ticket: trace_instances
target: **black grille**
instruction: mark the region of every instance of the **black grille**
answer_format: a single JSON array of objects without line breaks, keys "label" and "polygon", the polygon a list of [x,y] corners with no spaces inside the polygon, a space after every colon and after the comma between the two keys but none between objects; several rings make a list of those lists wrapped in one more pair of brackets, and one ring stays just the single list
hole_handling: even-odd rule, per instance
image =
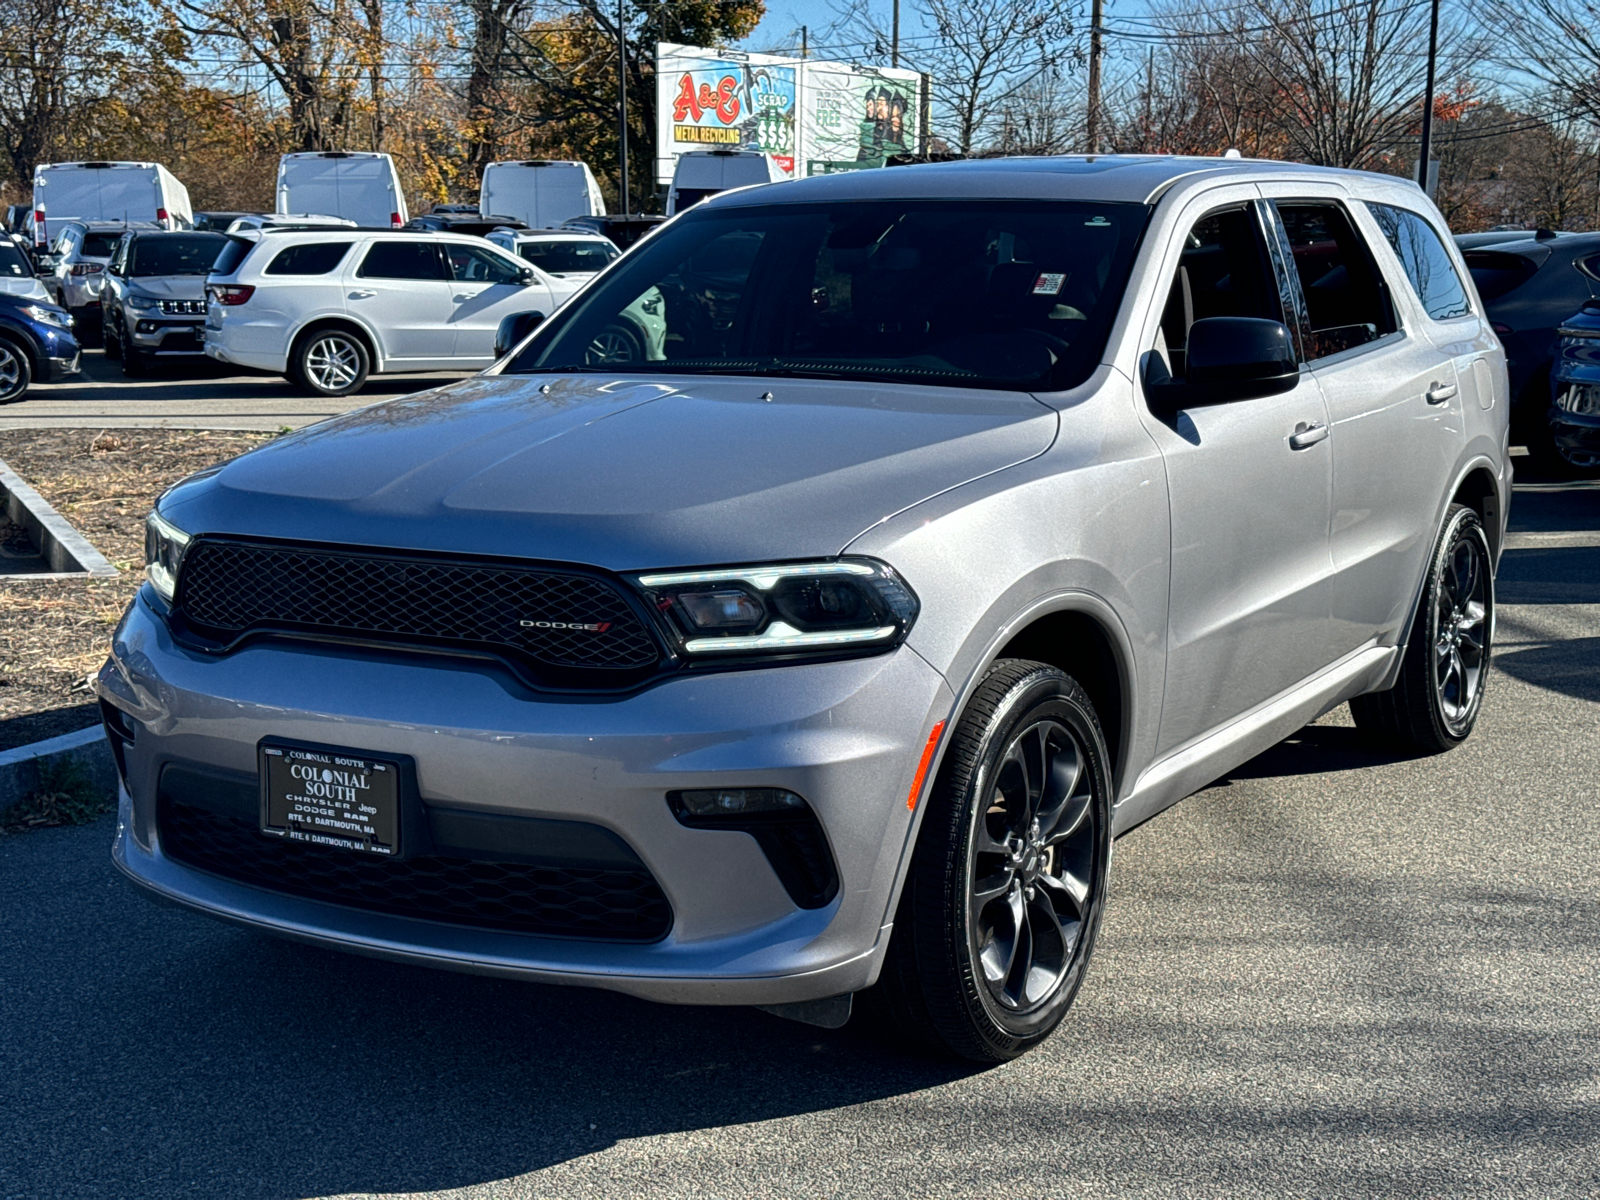
[{"label": "black grille", "polygon": [[161,844],[166,856],[191,867],[272,891],[359,908],[458,925],[550,936],[644,942],[663,938],[671,925],[670,905],[647,870],[596,869],[482,861],[440,856],[392,860],[266,837],[250,822],[164,799],[159,808]]},{"label": "black grille", "polygon": [[656,665],[659,656],[654,640],[615,586],[595,577],[530,568],[480,565],[201,540],[192,545],[183,561],[177,605],[185,621],[225,638],[262,628],[284,628],[377,638],[420,639],[492,647],[556,668],[639,671]]},{"label": "black grille", "polygon": [[165,314],[203,315],[206,311],[206,302],[202,300],[161,300],[160,305],[160,311]]}]

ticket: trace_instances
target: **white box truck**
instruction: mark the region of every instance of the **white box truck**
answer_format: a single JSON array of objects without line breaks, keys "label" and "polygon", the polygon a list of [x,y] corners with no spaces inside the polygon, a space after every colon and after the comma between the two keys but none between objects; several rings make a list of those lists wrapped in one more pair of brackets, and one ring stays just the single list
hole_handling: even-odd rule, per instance
[{"label": "white box truck", "polygon": [[280,158],[275,208],[277,214],[321,214],[348,219],[365,228],[401,228],[409,219],[403,189],[392,157],[386,153],[370,152],[325,151],[288,153]]},{"label": "white box truck", "polygon": [[113,161],[42,164],[36,168],[33,182],[34,244],[42,253],[65,222],[74,220],[155,223],[168,231],[193,227],[193,215],[187,188],[158,163]]},{"label": "white box truck", "polygon": [[681,212],[711,195],[736,187],[787,180],[790,176],[768,155],[755,151],[725,150],[686,151],[677,158],[666,210],[668,217]]},{"label": "white box truck", "polygon": [[555,228],[573,217],[604,215],[605,209],[598,183],[587,164],[575,161],[549,160],[495,161],[484,168],[478,210],[483,217],[514,217],[533,229]]}]

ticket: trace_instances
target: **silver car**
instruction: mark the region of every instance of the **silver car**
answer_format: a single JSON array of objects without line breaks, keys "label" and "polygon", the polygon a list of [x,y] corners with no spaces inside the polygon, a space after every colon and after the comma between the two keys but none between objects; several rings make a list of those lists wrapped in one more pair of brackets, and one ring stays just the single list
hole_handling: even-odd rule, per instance
[{"label": "silver car", "polygon": [[204,357],[203,328],[206,313],[205,282],[213,263],[229,239],[215,232],[157,231],[124,233],[105,270],[102,302],[106,354],[121,361],[123,375],[137,376],[156,360],[185,359],[196,360]]},{"label": "silver car", "polygon": [[98,336],[101,319],[101,293],[105,281],[104,272],[121,237],[132,229],[158,229],[154,224],[74,221],[66,225],[56,238],[49,256],[49,286],[56,302],[74,315],[77,329]]},{"label": "silver car", "polygon": [[[973,1060],[1006,1060],[1048,1036],[1079,990],[1104,910],[1112,840],[1342,702],[1371,738],[1434,753],[1468,737],[1482,705],[1494,625],[1494,574],[1511,494],[1504,357],[1438,213],[1417,187],[1383,176],[1233,160],[1100,157],[979,161],[852,173],[730,193],[704,202],[619,260],[484,376],[316,424],[172,488],[149,519],[148,582],[123,619],[98,685],[123,781],[114,861],[151,894],[265,932],[392,959],[693,1004],[756,1005],[826,1026],[843,1022],[859,992],[909,1036]],[[595,350],[599,335],[649,292],[660,298],[665,357],[624,362]]]}]

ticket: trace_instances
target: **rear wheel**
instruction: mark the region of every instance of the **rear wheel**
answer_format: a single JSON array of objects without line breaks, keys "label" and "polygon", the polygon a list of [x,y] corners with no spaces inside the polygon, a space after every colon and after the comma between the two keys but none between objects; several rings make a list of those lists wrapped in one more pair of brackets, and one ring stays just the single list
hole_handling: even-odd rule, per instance
[{"label": "rear wheel", "polygon": [[1015,1058],[1046,1038],[1062,1020],[1084,978],[1103,910],[1110,853],[1110,779],[1104,738],[1094,709],[1078,684],[1053,666],[1024,660],[1002,660],[993,666],[957,724],[931,796],[897,914],[877,998],[896,1029],[936,1049],[977,1061],[996,1062]]},{"label": "rear wheel", "polygon": [[370,369],[370,361],[365,345],[353,334],[341,329],[326,329],[316,331],[302,339],[292,360],[293,378],[303,389],[322,396],[342,396],[355,392],[364,384]]},{"label": "rear wheel", "polygon": [[1392,689],[1355,698],[1349,704],[1357,726],[1389,744],[1424,753],[1440,753],[1460,744],[1470,735],[1481,708],[1491,658],[1494,617],[1494,586],[1491,554],[1483,527],[1475,511],[1460,504],[1451,506],[1434,551],[1399,676]]},{"label": "rear wheel", "polygon": [[32,365],[27,355],[19,346],[7,339],[0,338],[0,403],[7,403],[20,400],[24,397],[32,381]]}]

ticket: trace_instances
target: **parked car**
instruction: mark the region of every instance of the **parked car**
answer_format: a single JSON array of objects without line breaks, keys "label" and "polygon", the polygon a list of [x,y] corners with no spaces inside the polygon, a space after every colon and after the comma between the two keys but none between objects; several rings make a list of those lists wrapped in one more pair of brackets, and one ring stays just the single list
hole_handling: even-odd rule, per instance
[{"label": "parked car", "polygon": [[242,212],[204,211],[194,213],[194,230],[208,232],[227,232],[236,221],[248,218],[258,217],[264,214],[258,214]]},{"label": "parked car", "polygon": [[625,251],[664,223],[666,218],[662,216],[637,214],[626,217],[612,213],[608,215],[570,218],[559,227],[563,230],[590,232],[605,237],[620,249]]},{"label": "parked car", "polygon": [[10,204],[3,212],[3,226],[5,232],[15,234],[23,231],[25,221],[31,206],[27,204]]},{"label": "parked car", "polygon": [[42,252],[53,242],[55,230],[70,221],[152,222],[166,231],[193,227],[193,214],[187,188],[162,165],[150,162],[70,162],[37,166],[33,182],[33,236],[36,249]]},{"label": "parked car", "polygon": [[670,217],[721,191],[756,184],[784,181],[790,178],[770,155],[755,151],[735,150],[686,151],[677,157],[665,213]]},{"label": "parked car", "polygon": [[403,189],[392,157],[386,153],[325,151],[292,153],[281,156],[276,195],[276,212],[282,214],[305,213],[325,213],[348,219],[358,226],[383,228],[403,226],[409,220]]},{"label": "parked car", "polygon": [[549,160],[493,161],[483,171],[478,209],[484,213],[509,215],[520,220],[529,228],[554,228],[573,217],[603,215],[605,207],[598,183],[587,164],[576,161]]},{"label": "parked car", "polygon": [[480,212],[479,205],[472,203],[437,203],[430,207],[429,214],[461,214],[474,215]]},{"label": "parked car", "polygon": [[107,356],[121,361],[123,375],[139,375],[155,361],[200,358],[205,352],[199,335],[205,319],[205,279],[220,251],[230,243],[224,235],[211,232],[137,232],[126,233],[119,241],[105,270],[102,297],[105,345]]},{"label": "parked car", "polygon": [[[1344,701],[1372,739],[1437,753],[1467,739],[1481,710],[1495,624],[1493,577],[1511,497],[1504,359],[1436,210],[1416,186],[1392,177],[1238,159],[985,159],[824,177],[709,199],[611,266],[490,372],[450,388],[367,407],[292,434],[170,489],[149,519],[148,580],[122,621],[97,685],[122,780],[114,862],[153,895],[255,929],[374,956],[688,1003],[751,1004],[831,1026],[873,985],[897,1029],[945,1051],[989,1062],[1023,1053],[1057,1026],[1083,980],[1105,905],[1112,840]],[[662,297],[665,358],[598,365],[596,339],[650,291]],[[1338,252],[1298,257],[1285,229],[1324,229]]]},{"label": "parked car", "polygon": [[264,230],[252,240],[240,236],[218,261],[207,283],[209,306],[204,336],[206,353],[219,361],[280,373],[316,395],[343,395],[358,391],[370,374],[477,369],[493,364],[495,332],[504,316],[527,310],[548,314],[580,284],[552,278],[478,237],[412,230]]},{"label": "parked car", "polygon": [[30,257],[13,242],[8,239],[0,241],[0,294],[6,294],[23,300],[52,302],[52,298],[45,286],[37,277]]},{"label": "parked car", "polygon": [[1510,241],[1476,246],[1463,255],[1494,328],[1506,350],[1512,399],[1512,441],[1525,446],[1544,468],[1560,468],[1564,463],[1550,421],[1552,389],[1551,367],[1557,353],[1559,326],[1589,301],[1600,296],[1600,233],[1545,236],[1524,233]]},{"label": "parked car", "polygon": [[600,235],[576,232],[535,230],[498,230],[485,235],[488,241],[538,267],[542,273],[556,279],[582,283],[620,256],[620,251],[612,241]]},{"label": "parked car", "polygon": [[1558,344],[1552,372],[1550,401],[1547,416],[1556,463],[1572,472],[1590,475],[1600,473],[1600,302],[1590,302],[1558,326]]},{"label": "parked car", "polygon": [[300,213],[296,214],[245,214],[232,221],[224,232],[237,233],[270,229],[357,228],[357,223],[353,220],[321,214]]},{"label": "parked car", "polygon": [[526,229],[523,222],[514,217],[484,216],[474,213],[431,213],[412,218],[405,227],[409,229],[429,230],[439,232],[451,232],[482,237],[497,229]]},{"label": "parked car", "polygon": [[101,336],[101,296],[105,269],[121,237],[131,229],[152,230],[160,229],[153,223],[93,222],[73,222],[66,226],[56,239],[47,258],[48,278],[54,301],[73,314],[78,338],[86,345]]},{"label": "parked car", "polygon": [[[34,382],[58,382],[80,371],[80,346],[73,335],[71,315],[59,307],[34,298],[0,290],[0,404],[22,400]],[[10,248],[0,246],[0,264]]]}]

